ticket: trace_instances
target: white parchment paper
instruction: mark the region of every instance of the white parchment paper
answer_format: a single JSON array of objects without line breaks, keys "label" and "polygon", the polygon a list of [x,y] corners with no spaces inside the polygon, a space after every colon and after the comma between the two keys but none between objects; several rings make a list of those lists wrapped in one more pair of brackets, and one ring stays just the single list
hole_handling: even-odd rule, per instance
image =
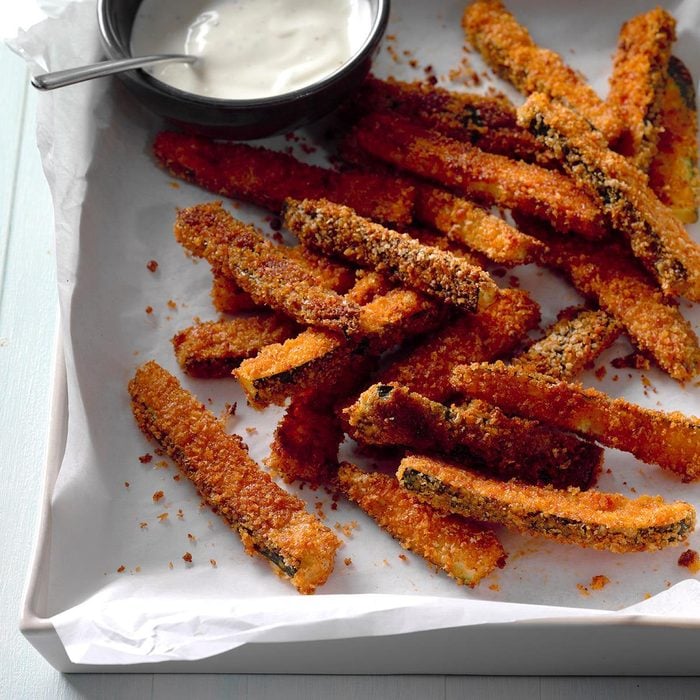
[{"label": "white parchment paper", "polygon": [[[172,179],[151,160],[150,145],[162,123],[136,103],[117,80],[102,80],[42,95],[38,122],[39,146],[55,204],[59,289],[69,386],[68,446],[53,496],[47,611],[73,663],[118,664],[204,658],[249,642],[308,640],[388,634],[474,624],[553,619],[591,619],[623,615],[632,620],[700,623],[700,583],[676,563],[680,549],[629,555],[590,551],[499,531],[509,556],[508,565],[472,591],[431,570],[421,559],[406,552],[353,506],[341,502],[334,511],[326,493],[293,488],[344,540],[333,576],[315,596],[303,597],[272,574],[263,560],[246,556],[239,541],[218,518],[202,508],[192,486],[158,456],[145,465],[138,458],[154,450],[134,425],[125,386],[138,364],[155,357],[216,413],[235,401],[239,408],[229,427],[244,437],[257,461],[265,458],[280,408],[258,413],[249,409],[234,380],[198,381],[182,376],[173,357],[169,338],[196,318],[216,318],[208,298],[209,266],[188,259],[170,234],[176,208],[212,199],[212,195]],[[604,95],[619,25],[656,2],[529,2],[513,0],[509,4],[540,43],[557,50]],[[466,56],[478,74],[485,69],[474,52],[465,55],[459,22],[464,2],[395,0],[389,32],[376,66],[377,74],[419,79],[429,64],[445,86],[466,89],[448,74]],[[61,15],[20,34],[13,45],[32,65],[55,70],[99,59],[100,52],[93,4],[69,4]],[[608,372],[602,380],[589,373],[583,382],[647,406],[700,414],[698,385],[681,387],[657,371],[614,370],[609,361],[632,351],[623,338],[595,364]],[[700,486],[686,484],[623,453],[608,450],[600,488],[627,494],[656,493],[700,504]],[[532,267],[512,271],[542,306],[543,324],[553,321],[558,310],[581,301],[563,281]],[[676,53],[700,77],[700,3],[687,0],[666,3],[679,21]],[[271,138],[268,146],[293,149],[301,158],[321,160],[328,121],[300,134],[299,139]],[[265,212],[241,205],[235,215],[265,225]],[[699,310],[682,301],[681,309],[698,330]],[[593,575],[606,575],[611,583],[597,591],[589,586]],[[484,79],[479,89],[507,86]],[[146,269],[150,259],[159,262],[156,273]],[[700,549],[700,538],[694,533],[689,545]],[[360,462],[349,443],[343,451]],[[164,499],[153,502],[155,491],[164,491]],[[307,144],[321,148],[311,156]],[[191,552],[191,566],[181,558]]]}]

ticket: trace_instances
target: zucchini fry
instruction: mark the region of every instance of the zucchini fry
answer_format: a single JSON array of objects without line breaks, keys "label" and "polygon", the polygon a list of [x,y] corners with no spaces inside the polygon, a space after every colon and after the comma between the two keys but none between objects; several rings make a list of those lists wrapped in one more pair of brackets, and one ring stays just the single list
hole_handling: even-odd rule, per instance
[{"label": "zucchini fry", "polygon": [[287,253],[285,247],[273,245],[254,228],[235,219],[222,208],[219,202],[199,205],[178,211],[175,227],[175,238],[192,254],[206,259],[250,295],[255,303],[266,305],[305,325],[315,325],[346,333],[354,333],[358,327],[359,307],[341,296],[318,285],[313,277]]},{"label": "zucchini fry", "polygon": [[209,378],[230,376],[233,369],[239,365],[242,360],[254,355],[263,347],[269,344],[282,342],[293,335],[296,329],[295,324],[289,319],[265,312],[229,320],[198,323],[179,332],[171,339],[177,360],[183,370],[192,377]]},{"label": "zucchini fry", "polygon": [[402,353],[382,371],[379,380],[382,384],[397,383],[408,387],[434,401],[443,402],[453,393],[450,382],[450,373],[457,365],[478,361],[486,361],[509,354],[540,321],[539,306],[523,290],[505,289],[490,307],[475,314],[463,314],[443,327],[430,338],[414,348]]},{"label": "zucchini fry", "polygon": [[584,311],[571,318],[563,318],[548,328],[544,337],[530,346],[526,351],[517,355],[511,364],[525,371],[544,374],[560,379],[569,380],[574,378],[616,340],[622,330],[621,325],[604,311]]},{"label": "zucchini fry", "polygon": [[243,361],[233,373],[241,384],[251,405],[262,408],[272,403],[282,405],[286,398],[315,386],[332,386],[348,373],[356,373],[355,364],[361,367],[366,357],[377,356],[408,337],[435,329],[443,317],[443,311],[438,305],[412,290],[396,289],[375,298],[360,308],[360,334],[351,340],[321,329],[308,329],[283,343],[265,346],[255,357]]},{"label": "zucchini fry", "polygon": [[[345,293],[354,283],[355,271],[343,264],[320,255],[302,246],[295,246],[284,249],[286,255],[297,262],[303,267],[316,282],[320,286],[339,293]],[[219,272],[213,270],[213,278],[211,296],[215,309],[221,313],[235,314],[241,312],[257,310],[260,308],[236,283]]]},{"label": "zucchini fry", "polygon": [[599,199],[612,225],[627,236],[634,254],[657,280],[665,294],[683,296],[693,301],[700,301],[700,246],[692,240],[682,225],[668,208],[663,205],[649,188],[643,174],[624,157],[607,149],[599,133],[592,130],[588,122],[571,110],[541,94],[533,94],[518,111],[519,122],[528,128],[561,159],[565,168],[580,186]]},{"label": "zucchini fry", "polygon": [[687,320],[682,316],[677,306],[671,304],[637,264],[628,249],[613,243],[607,244],[605,248],[595,247],[585,242],[548,235],[541,225],[518,217],[520,227],[544,240],[548,248],[540,260],[541,264],[564,272],[578,291],[595,302],[622,325],[638,348],[649,353],[663,370],[676,380],[683,382],[692,378],[700,369],[700,347],[696,336]]},{"label": "zucchini fry", "polygon": [[467,38],[499,76],[510,82],[525,95],[540,92],[572,106],[604,134],[608,142],[614,142],[622,129],[621,121],[615,110],[600,99],[581,74],[569,67],[558,54],[535,44],[527,29],[518,23],[500,0],[476,0],[465,9],[462,22]]},{"label": "zucchini fry", "polygon": [[352,207],[364,215],[382,222],[405,225],[410,223],[413,217],[413,190],[410,186],[394,177],[368,173],[342,173],[306,164],[287,154],[238,143],[225,143],[173,132],[161,132],[156,138],[153,149],[156,158],[171,174],[217,194],[250,202],[275,212],[279,212],[286,198],[327,198]]},{"label": "zucchini fry", "polygon": [[517,531],[576,545],[615,552],[652,551],[683,543],[694,529],[696,515],[693,506],[680,500],[668,504],[659,496],[645,496],[629,499],[620,494],[590,491],[582,492],[575,488],[563,490],[492,479],[450,463],[425,457],[410,456],[402,460],[397,476],[402,486],[436,508],[482,521],[501,524]]},{"label": "zucchini fry", "polygon": [[548,220],[559,232],[566,233],[573,231],[587,238],[601,238],[607,232],[601,208],[570,179],[561,173],[499,155],[485,152],[471,145],[451,139],[400,116],[388,114],[372,114],[360,120],[353,134],[360,147],[371,155],[421,177],[437,182],[466,196],[477,198],[488,204],[495,204]]},{"label": "zucchini fry", "polygon": [[473,460],[476,465],[503,479],[516,478],[535,484],[551,484],[561,488],[572,486],[587,489],[594,481],[602,462],[602,449],[575,437],[547,427],[532,420],[508,417],[499,409],[476,399],[463,405],[445,406],[397,384],[375,384],[363,392],[355,402],[343,412],[351,437],[364,444],[408,447],[417,451],[439,452],[458,461]]},{"label": "zucchini fry", "polygon": [[649,168],[649,184],[659,199],[670,208],[679,220],[685,223],[695,223],[698,218],[698,203],[700,199],[700,173],[698,169],[698,121],[695,90],[693,80],[686,66],[676,56],[671,56],[668,67],[668,74],[657,120],[659,135],[656,155]]},{"label": "zucchini fry", "polygon": [[613,107],[623,119],[625,127],[616,147],[643,171],[647,170],[657,150],[658,128],[657,120],[665,85],[672,45],[675,40],[675,20],[670,14],[658,7],[624,22],[619,34],[617,50],[614,59],[607,104]]},{"label": "zucchini fry", "polygon": [[270,454],[265,463],[283,478],[286,483],[297,481],[307,482],[315,485],[328,484],[333,473],[337,470],[339,447],[344,438],[344,432],[339,418],[333,410],[333,403],[338,397],[325,386],[320,390],[312,390],[292,397],[284,416],[276,428]]},{"label": "zucchini fry", "polygon": [[505,96],[486,96],[470,93],[450,91],[426,82],[404,82],[391,78],[384,80],[369,76],[364,82],[355,97],[347,107],[350,112],[357,112],[356,117],[369,112],[393,112],[418,121],[428,128],[433,129],[449,137],[475,145],[484,151],[546,165],[552,162],[551,156],[542,147],[531,134],[517,125],[515,107]]},{"label": "zucchini fry", "polygon": [[368,267],[386,275],[391,279],[428,295],[471,311],[485,308],[494,301],[498,293],[498,287],[485,271],[450,253],[420,243],[410,236],[386,228],[357,215],[352,209],[324,200],[287,200],[284,213],[284,224],[298,236],[303,245],[319,250],[328,255],[338,255],[364,267]]},{"label": "zucchini fry", "polygon": [[333,533],[305,510],[303,501],[279,488],[251,459],[244,443],[238,436],[226,434],[222,425],[197,399],[180,386],[176,378],[152,361],[140,367],[129,384],[133,412],[140,429],[163,448],[193,483],[202,497],[240,536],[248,554],[259,554],[268,560],[278,575],[288,579],[302,593],[311,593],[328,578],[333,569],[335,553],[340,543]]},{"label": "zucchini fry", "polygon": [[506,555],[495,534],[485,526],[470,522],[458,516],[442,513],[429,506],[401,487],[394,478],[380,473],[366,473],[350,463],[343,463],[339,468],[338,481],[341,491],[406,548],[423,557],[432,564],[442,569],[459,583],[473,587],[497,567],[501,568],[505,565]]},{"label": "zucchini fry", "polygon": [[423,223],[445,234],[449,240],[465,245],[485,255],[489,260],[506,265],[526,264],[533,261],[536,252],[544,250],[544,246],[540,241],[517,230],[498,217],[492,215],[480,207],[465,199],[457,197],[446,191],[420,184],[416,189],[416,218]]},{"label": "zucchini fry", "polygon": [[540,374],[532,374],[517,367],[510,367],[501,362],[464,364],[453,371],[452,382],[455,389],[471,397],[491,401],[507,412],[515,413],[597,441],[606,446],[630,452],[642,461],[658,465],[679,475],[683,481],[691,481],[700,477],[700,419],[676,412],[668,413],[644,408],[621,399],[613,399],[595,389],[588,389]]}]

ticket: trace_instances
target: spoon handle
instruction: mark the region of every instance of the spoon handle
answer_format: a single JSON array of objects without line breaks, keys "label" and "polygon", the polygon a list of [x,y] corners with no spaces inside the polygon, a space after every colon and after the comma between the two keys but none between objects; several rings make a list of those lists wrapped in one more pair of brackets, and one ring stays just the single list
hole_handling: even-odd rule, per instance
[{"label": "spoon handle", "polygon": [[99,62],[94,64],[55,72],[46,73],[35,76],[31,79],[32,85],[42,91],[58,88],[124,71],[167,62],[180,62],[191,63],[197,60],[196,56],[173,54],[168,55],[148,56]]}]

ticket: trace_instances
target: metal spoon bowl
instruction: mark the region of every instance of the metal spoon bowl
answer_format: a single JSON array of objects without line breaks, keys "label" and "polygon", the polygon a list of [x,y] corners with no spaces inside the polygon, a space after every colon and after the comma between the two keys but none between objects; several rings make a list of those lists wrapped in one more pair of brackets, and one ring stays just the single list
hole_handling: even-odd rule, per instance
[{"label": "metal spoon bowl", "polygon": [[192,63],[198,60],[198,56],[179,54],[166,54],[104,61],[80,67],[59,71],[46,73],[35,76],[31,79],[31,84],[36,88],[43,91],[55,89],[93,79],[107,76],[117,73],[163,63],[176,62]]}]

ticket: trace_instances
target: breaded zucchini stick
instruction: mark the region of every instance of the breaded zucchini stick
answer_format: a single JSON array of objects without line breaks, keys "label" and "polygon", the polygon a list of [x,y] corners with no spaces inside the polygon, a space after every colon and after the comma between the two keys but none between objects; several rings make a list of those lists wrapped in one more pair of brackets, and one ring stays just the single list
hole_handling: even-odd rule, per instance
[{"label": "breaded zucchini stick", "polygon": [[311,275],[288,254],[284,246],[276,246],[266,239],[253,227],[235,219],[222,208],[218,201],[179,210],[174,230],[176,239],[195,256],[204,257],[251,296],[255,303],[266,305],[305,325],[315,325],[350,334],[358,329],[359,307],[341,296],[318,285]]},{"label": "breaded zucchini stick", "polygon": [[493,203],[547,220],[559,231],[566,233],[573,231],[587,238],[600,238],[606,233],[606,225],[600,207],[570,179],[561,173],[503,156],[482,151],[476,147],[449,138],[400,116],[388,114],[371,114],[359,122],[354,133],[359,146],[372,155],[421,177],[434,181],[469,197],[475,197],[489,204]]},{"label": "breaded zucchini stick", "polygon": [[293,335],[297,329],[296,325],[287,318],[265,312],[260,312],[255,314],[228,320],[198,323],[179,332],[171,339],[177,360],[183,371],[192,376],[202,378],[227,377],[243,359],[254,356],[261,348],[271,343],[280,343]]},{"label": "breaded zucchini stick", "polygon": [[700,199],[700,173],[698,169],[698,120],[694,82],[686,66],[677,57],[671,56],[659,113],[657,117],[658,145],[656,155],[649,168],[649,184],[659,199],[670,208],[679,220],[685,223],[695,223],[698,218],[698,203]]},{"label": "breaded zucchini stick", "polygon": [[284,213],[284,224],[299,237],[303,245],[319,250],[328,255],[338,255],[359,265],[373,269],[408,287],[470,311],[484,308],[494,302],[499,289],[485,271],[449,253],[420,243],[410,236],[386,228],[357,215],[352,209],[324,200],[287,200]]},{"label": "breaded zucchini stick", "polygon": [[296,481],[308,482],[317,485],[329,483],[331,475],[337,470],[339,446],[344,437],[343,429],[339,418],[333,410],[332,405],[337,397],[325,385],[319,390],[313,390],[293,396],[282,419],[276,428],[270,454],[265,463],[281,476],[287,484]]},{"label": "breaded zucchini stick", "polygon": [[489,260],[506,265],[514,265],[532,262],[536,253],[545,249],[544,245],[535,238],[519,231],[500,218],[492,215],[482,208],[463,198],[458,197],[444,190],[427,186],[421,185],[416,188],[416,218],[423,223],[444,233],[450,240],[467,246],[485,255]]},{"label": "breaded zucchini stick", "polygon": [[659,496],[642,496],[631,500],[620,494],[590,491],[582,492],[575,488],[563,490],[492,479],[450,463],[425,457],[408,456],[401,463],[397,475],[402,486],[436,508],[486,522],[498,523],[517,531],[577,545],[615,552],[653,551],[684,542],[693,530],[696,517],[694,506],[679,500],[668,504]]},{"label": "breaded zucchini stick", "polygon": [[602,137],[581,116],[541,94],[533,94],[518,111],[519,122],[528,128],[561,159],[564,166],[579,185],[600,201],[612,225],[627,236],[634,254],[658,281],[665,294],[683,296],[694,301],[700,301],[700,246],[692,240],[682,225],[668,208],[661,203],[648,186],[641,172],[624,157],[607,149]]},{"label": "breaded zucchini stick", "polygon": [[640,169],[646,171],[653,158],[657,148],[658,129],[657,118],[661,104],[672,45],[675,40],[675,20],[670,14],[658,7],[632,18],[623,24],[619,34],[617,50],[614,59],[607,104],[616,109],[624,123],[624,130],[616,147]]},{"label": "breaded zucchini stick", "polygon": [[465,459],[504,479],[515,477],[531,483],[550,484],[562,488],[574,485],[585,490],[593,483],[602,462],[602,449],[575,437],[544,426],[535,421],[506,415],[499,409],[479,400],[447,407],[397,384],[375,384],[363,392],[355,402],[343,412],[351,437],[364,444],[407,447],[420,452],[440,452],[460,462]]},{"label": "breaded zucchini stick", "polygon": [[453,392],[450,382],[450,374],[453,368],[461,364],[478,361],[485,361],[508,355],[525,337],[527,332],[536,327],[540,320],[539,307],[523,290],[505,289],[490,307],[475,314],[463,314],[435,333],[430,338],[414,348],[399,355],[381,374],[378,380],[382,383],[399,383],[435,401],[444,402]]},{"label": "breaded zucchini stick", "polygon": [[473,587],[497,567],[501,568],[505,565],[506,555],[495,534],[485,526],[470,522],[459,516],[442,513],[434,509],[400,486],[394,478],[380,473],[368,473],[347,462],[340,465],[338,480],[341,491],[396,539],[405,548],[423,557],[432,564],[442,569],[459,583]]},{"label": "breaded zucchini stick", "polygon": [[512,364],[525,371],[545,374],[559,379],[570,380],[574,378],[616,340],[622,329],[621,325],[610,315],[602,311],[588,311],[584,310],[571,318],[563,318],[548,328],[543,338],[533,344],[524,352],[519,354],[512,360]]},{"label": "breaded zucchini stick", "polygon": [[285,198],[327,198],[352,207],[364,215],[382,222],[405,225],[410,223],[413,217],[413,190],[410,186],[394,177],[368,173],[342,173],[306,164],[287,154],[238,143],[226,143],[173,132],[161,132],[156,138],[153,149],[156,159],[173,175],[198,185],[216,194],[243,200],[279,213]]},{"label": "breaded zucchini stick", "polygon": [[487,152],[497,153],[530,162],[551,163],[551,157],[531,134],[517,125],[515,107],[505,96],[487,96],[471,93],[450,91],[426,82],[404,82],[391,78],[384,80],[369,76],[362,85],[355,98],[350,101],[349,110],[361,112],[357,116],[371,112],[393,112],[421,122],[428,128],[433,129],[449,137],[475,145]]},{"label": "breaded zucchini stick", "polygon": [[564,272],[579,292],[598,303],[600,307],[621,323],[637,347],[653,356],[660,367],[676,380],[684,382],[696,375],[700,368],[700,347],[696,336],[687,320],[682,316],[677,306],[671,304],[638,265],[628,250],[620,245],[609,243],[603,248],[569,238],[565,240],[546,233],[541,226],[534,227],[532,222],[519,219],[519,225],[524,226],[528,232],[543,238],[548,247],[540,263]]},{"label": "breaded zucchini stick", "polygon": [[658,465],[677,474],[686,482],[700,478],[700,419],[677,412],[668,413],[644,408],[621,399],[613,399],[594,389],[588,389],[541,374],[532,374],[517,367],[508,366],[499,361],[494,363],[475,363],[458,367],[452,373],[452,383],[455,389],[471,397],[491,401],[507,412],[515,413],[595,440],[604,445],[629,452],[644,462]]},{"label": "breaded zucchini stick", "polygon": [[[343,264],[320,255],[300,245],[283,249],[285,253],[307,271],[319,286],[340,293],[346,293],[354,283],[355,271]],[[241,290],[235,282],[214,269],[211,295],[214,306],[220,313],[236,313],[255,310],[259,308],[247,293]]]},{"label": "breaded zucchini stick", "polygon": [[332,386],[356,363],[362,364],[363,358],[377,356],[408,337],[426,332],[438,326],[443,317],[443,311],[438,305],[412,290],[396,289],[379,296],[360,308],[360,332],[357,337],[350,339],[319,329],[308,329],[281,344],[268,345],[254,357],[243,361],[234,372],[252,405],[261,408],[273,403],[282,405],[287,397],[319,385]]},{"label": "breaded zucchini stick", "polygon": [[306,512],[303,501],[281,489],[253,462],[240,436],[226,434],[222,424],[193,396],[181,387],[176,379],[152,360],[139,368],[129,385],[133,413],[141,430],[164,449],[193,483],[202,497],[240,536],[249,555],[257,553],[265,557],[280,576],[287,578],[302,593],[311,593],[328,578],[333,569],[335,553],[340,544],[336,536],[315,517]]},{"label": "breaded zucchini stick", "polygon": [[610,143],[615,141],[622,128],[621,120],[612,108],[600,99],[581,74],[569,67],[557,53],[540,47],[534,42],[527,29],[518,23],[500,0],[476,0],[468,5],[463,15],[462,24],[468,39],[498,75],[512,83],[515,87],[526,95],[539,92],[570,105],[599,129]]}]

